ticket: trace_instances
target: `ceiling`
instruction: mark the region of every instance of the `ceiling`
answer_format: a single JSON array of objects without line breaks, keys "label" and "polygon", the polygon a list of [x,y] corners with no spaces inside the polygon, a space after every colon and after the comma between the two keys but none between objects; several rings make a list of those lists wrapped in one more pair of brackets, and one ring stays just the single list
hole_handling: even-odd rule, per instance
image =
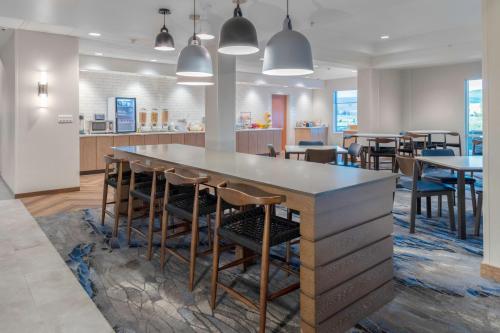
[{"label": "ceiling", "polygon": [[[355,69],[368,67],[389,68],[403,68],[481,60],[481,0],[290,0],[290,10],[294,28],[307,36],[311,43],[316,66],[313,78],[328,79],[355,75]],[[188,19],[193,3],[187,0],[1,0],[0,5],[0,27],[41,31],[76,36],[80,38],[80,54],[93,55],[97,52],[109,57],[147,61],[155,60],[166,63],[175,63],[180,49],[187,44],[188,37],[192,32],[192,22]],[[258,55],[238,57],[238,71],[260,73],[264,46],[273,34],[280,30],[285,13],[285,0],[248,0],[242,7],[244,16],[250,19],[257,29],[261,51]],[[231,0],[197,0],[198,11],[216,35],[224,21],[232,16],[234,6]],[[171,8],[172,14],[167,19],[167,26],[175,39],[177,48],[175,52],[168,53],[152,50],[154,39],[162,24],[162,18],[157,12],[160,7]],[[89,37],[88,32],[100,32],[100,37]],[[389,39],[381,40],[381,35],[389,35]]]}]

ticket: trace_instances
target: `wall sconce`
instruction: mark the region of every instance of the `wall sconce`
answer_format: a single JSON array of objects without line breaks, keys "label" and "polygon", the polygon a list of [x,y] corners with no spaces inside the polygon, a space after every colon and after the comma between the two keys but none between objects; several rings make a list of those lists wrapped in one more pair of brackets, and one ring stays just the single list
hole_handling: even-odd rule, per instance
[{"label": "wall sconce", "polygon": [[43,108],[47,108],[48,106],[48,85],[47,72],[43,71],[40,74],[40,79],[38,83],[38,94],[40,102],[40,107]]}]

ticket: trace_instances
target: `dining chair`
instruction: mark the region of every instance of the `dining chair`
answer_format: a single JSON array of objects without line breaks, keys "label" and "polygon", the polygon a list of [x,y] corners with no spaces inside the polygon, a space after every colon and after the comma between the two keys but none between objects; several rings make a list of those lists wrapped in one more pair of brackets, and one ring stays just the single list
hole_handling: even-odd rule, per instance
[{"label": "dining chair", "polygon": [[408,180],[398,179],[398,186],[406,189],[411,190],[410,226],[410,233],[415,233],[415,228],[417,209],[417,203],[419,198],[426,198],[427,207],[427,213],[429,216],[430,208],[430,203],[433,196],[447,196],[450,231],[455,231],[455,222],[453,201],[455,189],[451,186],[421,179],[421,168],[414,158],[410,157],[397,156],[395,170],[396,174],[400,171],[405,177],[411,177],[412,180]]},{"label": "dining chair", "polygon": [[358,136],[352,135],[356,133],[356,131],[345,131],[344,130],[343,135],[342,147],[346,149],[353,143],[357,143],[358,138],[356,137]]},{"label": "dining chair", "polygon": [[[269,267],[272,263],[270,249],[300,237],[300,227],[298,223],[273,215],[274,206],[281,203],[286,199],[281,195],[268,193],[250,185],[233,183],[229,184],[224,182],[217,186],[217,202],[211,287],[211,308],[215,311],[218,288],[260,313],[259,324],[259,333],[265,333],[267,310],[267,303],[300,288],[299,281],[272,293],[269,292]],[[234,282],[230,284],[219,282],[219,272],[252,260],[258,259],[259,255],[261,259],[260,286],[259,299],[258,304],[233,288]],[[232,261],[220,266],[220,240],[225,240],[244,247],[255,253]],[[224,210],[223,203],[229,204],[236,207],[244,207],[239,212],[228,215],[223,214]],[[280,263],[277,267],[291,273],[289,267]],[[272,257],[276,259],[274,252]]]},{"label": "dining chair", "polygon": [[357,143],[351,143],[348,149],[347,155],[345,157],[344,162],[344,166],[354,167],[359,168],[366,168],[366,160],[364,148],[363,146]]},{"label": "dining chair", "polygon": [[[121,211],[122,203],[127,201],[129,197],[122,197],[125,194],[130,183],[131,174],[128,160],[124,159],[116,158],[112,155],[104,155],[105,168],[101,218],[101,224],[104,225],[105,221],[105,215],[109,215],[114,221],[112,233],[113,238],[118,236],[119,222]],[[108,202],[108,191],[109,187],[114,188],[114,198],[112,202]],[[107,205],[114,204],[114,209],[112,211],[107,210]]]},{"label": "dining chair", "polygon": [[[423,170],[423,174],[422,177],[426,180],[456,186],[458,182],[457,174],[451,171],[435,167],[425,166]],[[477,206],[476,198],[475,185],[476,181],[474,177],[470,176],[465,176],[465,182],[470,188],[473,213],[476,214]],[[455,156],[454,150],[450,149],[426,149],[422,151],[422,156]]]},{"label": "dining chair", "polygon": [[[209,251],[212,247],[211,214],[215,213],[216,209],[217,200],[215,196],[211,194],[208,188],[200,189],[200,185],[206,184],[209,180],[208,176],[199,174],[184,170],[180,171],[173,169],[165,170],[166,186],[163,200],[162,231],[160,254],[160,268],[164,268],[166,253],[171,254],[189,265],[189,273],[188,290],[193,291],[195,279],[196,259],[200,256],[211,252],[198,253],[200,225],[199,226],[200,217],[206,217],[207,230],[209,246]],[[186,222],[191,231],[190,246],[190,253],[189,258],[184,257],[176,248],[166,246],[167,240],[182,234],[174,234],[169,237],[168,232],[168,222],[171,217],[175,217]],[[172,194],[170,190],[173,187],[191,189],[179,194]],[[171,230],[175,230],[179,226],[170,226]],[[184,235],[189,235],[189,232],[183,231]]]},{"label": "dining chair", "polygon": [[417,143],[419,142],[414,140],[414,136],[408,133],[405,133],[398,139],[399,143],[397,146],[397,151],[398,155],[413,157],[417,155]]},{"label": "dining chair", "polygon": [[[368,169],[371,169],[373,159],[374,170],[380,170],[381,158],[391,158],[391,170],[394,170],[396,153],[397,152],[398,142],[395,138],[375,138],[368,140],[369,144],[367,153],[368,165]],[[372,144],[376,144],[373,147]],[[392,146],[387,146],[389,144]],[[380,146],[384,144],[385,146]]]},{"label": "dining chair", "polygon": [[303,141],[299,141],[298,145],[301,146],[322,146],[324,145],[323,141],[307,141],[301,140]]},{"label": "dining chair", "polygon": [[[449,147],[456,148],[458,148],[459,152],[459,156],[462,156],[462,146],[461,137],[460,133],[456,132],[452,132],[446,134],[443,148],[445,149]],[[453,137],[457,138],[457,142],[448,142],[448,137]]]},{"label": "dining chair", "polygon": [[268,151],[268,156],[271,157],[277,157],[278,154],[277,153],[275,149],[273,144],[269,144],[267,145]]},{"label": "dining chair", "polygon": [[305,155],[304,160],[310,162],[326,164],[338,164],[337,157],[337,153],[336,149],[307,149],[305,153]]}]

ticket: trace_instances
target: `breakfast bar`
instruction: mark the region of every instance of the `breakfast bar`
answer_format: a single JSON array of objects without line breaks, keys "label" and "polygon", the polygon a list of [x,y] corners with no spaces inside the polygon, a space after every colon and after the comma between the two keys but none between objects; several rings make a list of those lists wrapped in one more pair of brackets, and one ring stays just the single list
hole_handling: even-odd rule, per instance
[{"label": "breakfast bar", "polygon": [[208,175],[210,179],[208,184],[214,186],[223,181],[251,184],[268,192],[284,195],[286,207],[300,212],[300,304],[302,332],[343,332],[390,301],[394,296],[392,283],[393,273],[392,259],[393,251],[392,237],[393,219],[391,212],[397,176],[389,173],[311,163],[302,161],[277,159],[248,154],[213,151],[198,147],[171,144],[118,147],[113,148],[115,157],[141,161],[147,165],[173,167],[177,170],[188,170]]}]

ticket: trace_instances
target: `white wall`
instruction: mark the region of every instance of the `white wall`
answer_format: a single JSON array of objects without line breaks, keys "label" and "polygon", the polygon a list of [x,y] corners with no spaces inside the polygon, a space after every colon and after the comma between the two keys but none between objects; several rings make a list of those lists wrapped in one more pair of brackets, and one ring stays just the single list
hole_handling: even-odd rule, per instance
[{"label": "white wall", "polygon": [[1,82],[0,119],[0,146],[1,176],[12,191],[16,185],[14,172],[16,167],[15,133],[16,99],[16,82],[15,75],[16,71],[15,50],[15,39],[13,33],[0,52]]},{"label": "white wall", "polygon": [[106,113],[107,109],[107,99],[114,96],[121,97],[137,97],[137,110],[139,113],[144,107],[149,114],[154,107],[159,111],[165,108],[169,110],[169,119],[174,120],[185,119],[189,122],[200,122],[205,114],[204,102],[205,94],[204,88],[200,87],[192,87],[177,85],[175,79],[163,76],[148,76],[129,73],[105,72],[80,72],[80,79],[79,83],[80,91],[80,100],[79,104],[80,112],[84,114],[87,120],[92,119],[95,113]]},{"label": "white wall", "polygon": [[241,112],[251,112],[252,116],[252,122],[257,122],[264,123],[264,113],[272,111],[272,95],[277,94],[288,95],[287,127],[287,142],[291,144],[295,142],[294,129],[297,121],[304,120],[317,120],[315,113],[314,115],[313,96],[313,90],[300,88],[294,88],[290,87],[286,88],[238,84],[236,90],[237,94],[236,105],[237,110],[236,117],[237,121]]},{"label": "white wall", "polygon": [[476,79],[481,78],[482,74],[481,62],[470,63],[414,69],[403,70],[403,96],[404,101],[403,122],[403,129],[409,130],[424,129],[439,129],[457,131],[464,135],[465,131],[465,81],[469,79]]},{"label": "white wall", "polygon": [[[78,122],[78,40],[72,37],[20,30],[16,30],[12,40],[5,45],[2,55],[6,76],[7,88],[3,90],[7,105],[4,109],[2,120],[8,119],[1,125],[10,127],[7,132],[2,134],[2,154],[4,155],[2,169],[4,179],[15,194],[73,187],[79,187],[79,147]],[[49,103],[48,108],[40,108],[37,86],[41,71],[48,72],[48,83]],[[72,115],[74,120],[73,124],[57,124],[57,115]]]}]

